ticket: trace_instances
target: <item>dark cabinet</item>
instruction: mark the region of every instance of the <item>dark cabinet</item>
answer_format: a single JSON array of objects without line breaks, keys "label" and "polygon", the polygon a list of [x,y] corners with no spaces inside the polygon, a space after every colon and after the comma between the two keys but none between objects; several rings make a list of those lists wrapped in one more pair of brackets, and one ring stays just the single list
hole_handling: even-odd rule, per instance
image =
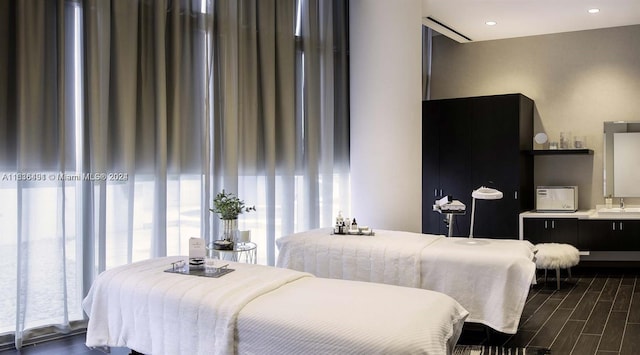
[{"label": "dark cabinet", "polygon": [[580,220],[578,231],[578,249],[586,251],[640,251],[640,220],[635,220],[616,219],[614,220]]},{"label": "dark cabinet", "polygon": [[[470,155],[467,142],[470,138],[470,131],[466,120],[458,119],[444,119],[448,117],[467,117],[470,113],[468,105],[462,105],[456,100],[440,100],[436,101],[424,101],[423,106],[423,212],[423,232],[435,234],[447,234],[448,231],[444,222],[445,216],[433,211],[432,207],[435,200],[448,195],[467,204],[467,217],[471,210],[471,206],[465,198],[471,194],[469,187],[471,183],[469,172]],[[455,215],[453,235],[468,235],[470,220],[463,215]],[[450,137],[457,137],[453,141]]]},{"label": "dark cabinet", "polygon": [[472,204],[471,194],[474,189],[484,186],[495,188],[503,192],[504,196],[501,200],[477,200],[474,227],[474,237],[517,238],[518,234],[519,213],[533,208],[533,156],[528,153],[532,148],[533,114],[533,101],[520,93],[503,95],[423,101],[423,204],[422,221],[424,233],[446,234],[446,228],[443,222],[444,217],[431,209],[434,201],[444,196],[449,195],[467,205],[466,215],[455,216],[453,235],[467,236],[469,232]]},{"label": "dark cabinet", "polygon": [[574,246],[578,246],[578,220],[569,218],[546,219],[538,218],[523,218],[523,238],[534,244],[541,243],[566,243]]}]

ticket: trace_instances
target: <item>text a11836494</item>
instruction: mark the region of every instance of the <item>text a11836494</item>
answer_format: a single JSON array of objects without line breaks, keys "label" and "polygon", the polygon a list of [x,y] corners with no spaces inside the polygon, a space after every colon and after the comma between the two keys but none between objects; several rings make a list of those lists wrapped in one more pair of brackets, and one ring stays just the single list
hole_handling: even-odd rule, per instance
[{"label": "text a11836494", "polygon": [[97,181],[129,181],[129,174],[121,172],[85,172],[81,173],[77,172],[8,172],[0,174],[0,181],[5,182],[15,182],[19,181],[34,182],[57,181]]}]

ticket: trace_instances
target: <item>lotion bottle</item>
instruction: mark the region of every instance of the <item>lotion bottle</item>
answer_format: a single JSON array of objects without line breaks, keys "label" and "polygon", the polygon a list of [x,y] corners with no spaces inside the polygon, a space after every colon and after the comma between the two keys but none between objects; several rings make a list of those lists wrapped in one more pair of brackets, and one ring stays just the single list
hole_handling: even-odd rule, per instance
[{"label": "lotion bottle", "polygon": [[342,212],[340,210],[336,218],[336,222],[334,228],[334,234],[340,234],[342,233],[341,228],[344,220],[342,216]]},{"label": "lotion bottle", "polygon": [[613,200],[611,195],[610,195],[605,198],[605,205],[606,205],[605,207],[609,209],[612,208],[612,204]]}]

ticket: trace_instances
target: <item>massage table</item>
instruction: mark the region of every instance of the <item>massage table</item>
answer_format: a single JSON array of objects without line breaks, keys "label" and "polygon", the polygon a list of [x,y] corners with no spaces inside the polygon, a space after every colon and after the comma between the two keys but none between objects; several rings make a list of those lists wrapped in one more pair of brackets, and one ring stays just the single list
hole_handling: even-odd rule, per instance
[{"label": "massage table", "polygon": [[228,268],[235,270],[217,278],[163,272],[172,267],[172,263],[188,257],[163,257],[139,262],[107,270],[98,276],[82,304],[88,318],[86,345],[93,348],[126,347],[140,353],[157,355],[204,354],[342,354],[346,353],[379,354],[451,354],[459,336],[467,313],[455,300],[443,294],[426,290],[363,282],[318,278],[308,273],[266,266],[228,262]]},{"label": "massage table", "polygon": [[461,238],[398,231],[376,230],[374,236],[358,235],[332,235],[332,228],[325,228],[289,235],[275,240],[279,250],[276,266],[311,273],[319,277],[372,282],[419,288],[441,292],[455,298],[469,313],[466,322],[480,323],[507,334],[516,334],[530,286],[535,283],[535,247],[528,241],[499,239]]}]

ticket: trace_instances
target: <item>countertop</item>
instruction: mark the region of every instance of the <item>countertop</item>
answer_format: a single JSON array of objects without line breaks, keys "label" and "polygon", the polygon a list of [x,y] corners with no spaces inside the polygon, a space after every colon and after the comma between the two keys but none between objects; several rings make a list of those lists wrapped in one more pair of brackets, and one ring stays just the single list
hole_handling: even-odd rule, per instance
[{"label": "countertop", "polygon": [[597,214],[595,209],[591,209],[587,210],[579,210],[575,212],[540,212],[532,211],[522,212],[520,215],[521,218],[566,218],[587,219],[591,218],[592,215]]},{"label": "countertop", "polygon": [[626,216],[622,214],[611,214],[603,215],[598,213],[596,209],[591,209],[587,210],[579,210],[575,212],[543,212],[529,211],[520,213],[520,218],[522,223],[522,218],[572,218],[579,219],[610,220],[640,220],[640,218],[637,213],[631,213]]}]

